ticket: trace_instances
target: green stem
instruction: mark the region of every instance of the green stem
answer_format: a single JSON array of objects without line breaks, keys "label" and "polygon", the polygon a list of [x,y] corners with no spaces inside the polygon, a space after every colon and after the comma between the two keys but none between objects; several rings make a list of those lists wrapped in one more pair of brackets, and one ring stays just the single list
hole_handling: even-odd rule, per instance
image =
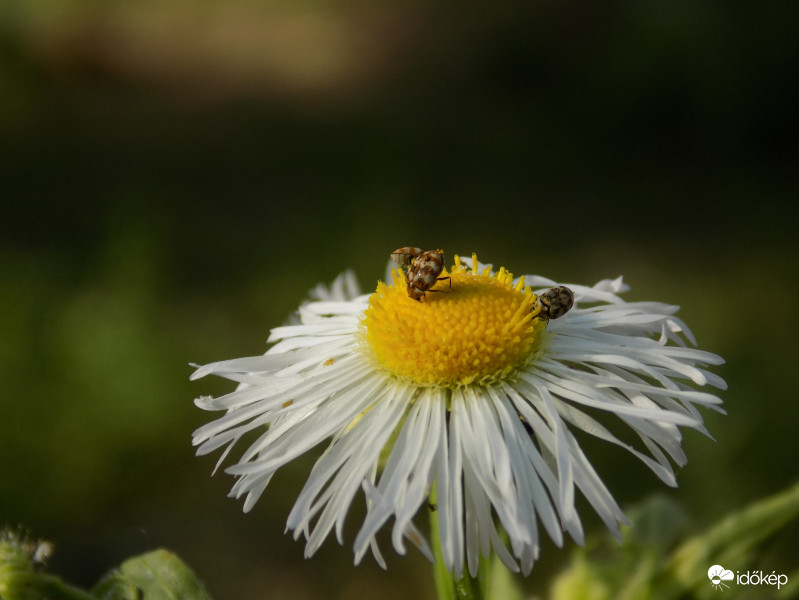
[{"label": "green stem", "polygon": [[[466,569],[460,578],[456,578],[447,568],[444,562],[439,531],[438,516],[436,505],[437,496],[436,489],[434,484],[429,497],[430,509],[431,540],[434,554],[434,576],[438,600],[484,600],[480,577],[471,577]],[[484,569],[480,568],[480,574],[484,574]]]},{"label": "green stem", "polygon": [[455,580],[455,586],[456,598],[459,600],[483,600],[484,597],[482,587],[482,582],[480,577],[473,578],[466,572],[461,578]]}]

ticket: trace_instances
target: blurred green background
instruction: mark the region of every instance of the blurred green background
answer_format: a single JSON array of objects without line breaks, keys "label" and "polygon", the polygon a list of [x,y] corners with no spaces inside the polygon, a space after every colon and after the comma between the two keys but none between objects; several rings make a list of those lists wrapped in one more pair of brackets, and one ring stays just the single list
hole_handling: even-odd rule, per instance
[{"label": "blurred green background", "polygon": [[[677,303],[703,348],[724,355],[728,417],[706,414],[715,442],[689,431],[684,438],[690,464],[679,473],[680,489],[669,490],[623,450],[586,440],[588,454],[622,506],[632,506],[657,490],[685,507],[695,532],[734,508],[785,487],[796,479],[797,372],[797,200],[799,196],[799,47],[797,2],[532,1],[495,3],[247,0],[5,0],[0,6],[0,381],[3,397],[0,425],[0,523],[23,526],[57,543],[51,570],[85,586],[130,555],[165,545],[186,559],[216,598],[433,598],[431,568],[416,551],[400,558],[384,543],[390,570],[383,572],[370,560],[354,568],[351,550],[330,540],[312,560],[302,559],[303,546],[283,533],[286,518],[314,457],[281,471],[251,514],[225,495],[233,481],[226,475],[209,476],[217,457],[194,458],[190,433],[212,416],[193,407],[193,397],[231,390],[223,380],[189,383],[189,364],[262,353],[269,328],[282,323],[310,288],[352,266],[366,290],[382,277],[389,251],[406,244],[470,254],[518,273],[535,272],[566,282],[588,283],[622,274],[633,287],[627,299]],[[569,554],[545,542],[541,560],[525,586],[540,595]],[[796,528],[777,540],[768,563],[741,567],[789,571]],[[602,531],[597,518],[582,506],[588,531]]]}]

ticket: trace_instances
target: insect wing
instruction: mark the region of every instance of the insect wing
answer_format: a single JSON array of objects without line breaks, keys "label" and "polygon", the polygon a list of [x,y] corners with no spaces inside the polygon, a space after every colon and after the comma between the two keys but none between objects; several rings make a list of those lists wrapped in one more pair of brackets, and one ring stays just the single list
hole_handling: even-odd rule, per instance
[{"label": "insect wing", "polygon": [[392,260],[401,268],[408,266],[413,260],[417,256],[423,252],[420,248],[414,247],[404,247],[398,249],[391,253]]}]

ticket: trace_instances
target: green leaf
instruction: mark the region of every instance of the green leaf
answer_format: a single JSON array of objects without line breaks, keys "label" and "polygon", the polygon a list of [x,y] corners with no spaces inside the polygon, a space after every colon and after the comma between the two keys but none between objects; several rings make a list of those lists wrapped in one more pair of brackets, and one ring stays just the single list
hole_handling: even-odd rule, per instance
[{"label": "green leaf", "polygon": [[[622,545],[611,543],[609,539],[594,542],[596,546],[574,550],[570,567],[560,573],[554,582],[549,597],[555,600],[597,600],[649,598],[655,600],[676,600],[687,597],[714,600],[719,597],[719,592],[710,585],[707,573],[710,566],[717,564],[733,569],[735,565],[750,565],[754,568],[760,564],[765,543],[789,523],[799,517],[799,482],[783,492],[757,502],[724,518],[704,532],[681,543],[672,551],[684,520],[678,507],[663,499],[656,498],[646,503],[632,518],[633,527],[624,529]],[[789,583],[779,591],[779,599],[799,598],[799,571],[787,574]],[[750,589],[738,591],[737,597],[762,597],[777,590]]]},{"label": "green leaf", "polygon": [[799,482],[785,491],[762,500],[724,518],[706,532],[683,543],[673,554],[665,569],[665,575],[671,578],[683,589],[693,589],[700,592],[700,596],[709,595],[707,583],[707,569],[714,564],[728,566],[738,564],[756,564],[756,552],[762,544],[791,521],[799,517]]},{"label": "green leaf", "polygon": [[175,555],[163,549],[159,549],[123,562],[119,569],[112,572],[91,591],[98,600],[211,600],[203,586],[188,567]]}]

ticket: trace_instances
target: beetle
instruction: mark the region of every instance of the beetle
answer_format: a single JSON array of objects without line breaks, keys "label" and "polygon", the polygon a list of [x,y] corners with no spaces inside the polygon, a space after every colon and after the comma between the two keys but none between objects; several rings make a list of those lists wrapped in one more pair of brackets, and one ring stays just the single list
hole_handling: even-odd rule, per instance
[{"label": "beetle", "polygon": [[439,277],[444,267],[444,250],[436,250],[424,251],[416,247],[402,247],[391,253],[392,258],[400,268],[407,267],[405,274],[406,288],[409,297],[420,302],[427,291],[441,291],[431,289],[438,281],[449,280],[451,290],[451,277]]},{"label": "beetle", "polygon": [[542,293],[535,302],[534,311],[537,307],[540,313],[543,313],[547,319],[556,319],[567,313],[574,306],[574,294],[567,286],[556,286]]}]

